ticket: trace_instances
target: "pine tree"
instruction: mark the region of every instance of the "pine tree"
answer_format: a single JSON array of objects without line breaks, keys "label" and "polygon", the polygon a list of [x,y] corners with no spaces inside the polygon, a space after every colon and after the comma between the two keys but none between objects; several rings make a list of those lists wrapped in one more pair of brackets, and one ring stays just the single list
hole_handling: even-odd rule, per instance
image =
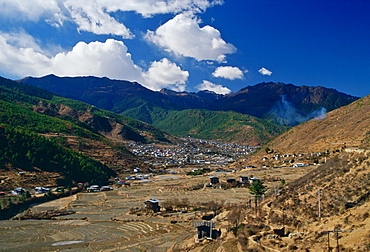
[{"label": "pine tree", "polygon": [[250,193],[253,195],[254,195],[256,210],[256,215],[258,212],[258,201],[259,197],[260,197],[265,194],[266,190],[266,186],[259,180],[255,180],[249,188]]}]

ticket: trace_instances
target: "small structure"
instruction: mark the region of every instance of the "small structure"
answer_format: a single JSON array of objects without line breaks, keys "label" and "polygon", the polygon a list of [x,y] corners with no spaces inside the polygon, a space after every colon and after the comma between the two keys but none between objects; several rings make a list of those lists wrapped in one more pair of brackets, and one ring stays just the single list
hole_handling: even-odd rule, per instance
[{"label": "small structure", "polygon": [[249,184],[249,177],[247,176],[242,176],[244,175],[240,176],[239,181],[240,183],[244,185],[245,184]]},{"label": "small structure", "polygon": [[147,211],[154,211],[152,212],[156,213],[160,211],[159,201],[160,202],[159,200],[155,199],[149,199],[151,200],[144,201],[145,207]]},{"label": "small structure", "polygon": [[219,178],[214,176],[212,177],[210,177],[210,185],[215,185],[219,183]]},{"label": "small structure", "polygon": [[21,195],[27,192],[22,188],[15,188],[12,192],[11,190],[11,194],[16,195]]},{"label": "small structure", "polygon": [[281,237],[284,237],[285,235],[285,227],[280,227],[282,228],[274,228],[273,231],[274,233]]},{"label": "small structure", "polygon": [[231,184],[236,182],[236,179],[231,177],[227,178],[226,179],[227,183],[231,183]]},{"label": "small structure", "polygon": [[94,185],[90,186],[86,188],[87,192],[99,192],[100,191],[100,187],[97,185]]},{"label": "small structure", "polygon": [[113,190],[113,188],[109,186],[102,186],[100,189],[100,191],[108,191]]},{"label": "small structure", "polygon": [[47,193],[51,190],[49,188],[41,187],[35,187],[35,193],[39,194],[43,193]]},{"label": "small structure", "polygon": [[215,223],[211,222],[212,221],[208,222],[203,220],[204,221],[194,222],[194,227],[197,228],[198,234],[198,239],[208,238],[213,239],[215,239],[220,236],[220,231],[215,230]]}]

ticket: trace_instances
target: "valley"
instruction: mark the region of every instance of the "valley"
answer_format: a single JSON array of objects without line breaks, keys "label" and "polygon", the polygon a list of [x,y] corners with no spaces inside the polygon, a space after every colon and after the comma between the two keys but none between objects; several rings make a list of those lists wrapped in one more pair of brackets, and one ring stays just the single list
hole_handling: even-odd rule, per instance
[{"label": "valley", "polygon": [[[331,251],[338,249],[344,251],[368,251],[370,232],[369,204],[370,180],[369,96],[359,99],[321,88],[310,89],[282,84],[266,83],[242,90],[237,94],[223,97],[227,100],[246,97],[255,89],[259,92],[277,88],[283,93],[270,102],[270,109],[282,98],[279,108],[295,108],[295,112],[312,114],[326,102],[337,100],[337,108],[294,127],[286,127],[267,120],[233,112],[179,108],[180,101],[188,105],[195,99],[203,102],[221,98],[208,93],[194,94],[173,93],[166,91],[154,94],[137,84],[125,82],[127,94],[140,90],[144,92],[142,98],[171,95],[151,102],[160,102],[157,107],[132,107],[125,112],[135,112],[140,108],[141,114],[164,122],[162,127],[173,126],[177,133],[169,134],[170,128],[163,131],[149,124],[78,101],[65,98],[33,86],[0,78],[1,101],[0,106],[0,139],[4,144],[0,146],[1,205],[5,214],[18,206],[31,207],[11,218],[0,221],[0,247],[6,251],[190,251]],[[309,101],[321,101],[304,105],[299,101],[287,103],[285,90],[293,93],[300,90]],[[27,206],[28,200],[39,198],[32,206]],[[112,82],[107,79],[87,78],[94,81]],[[330,95],[330,100],[321,100],[322,94]],[[120,91],[121,82],[117,82],[115,88]],[[193,136],[198,135],[208,136],[204,139]]]},{"label": "valley", "polygon": [[[183,173],[176,174],[156,175],[149,180],[136,180],[132,182],[130,187],[116,187],[113,191],[90,193],[85,192],[32,207],[23,216],[48,211],[73,211],[73,213],[40,220],[34,219],[22,219],[22,213],[11,220],[0,221],[1,248],[7,251],[52,251],[56,249],[60,251],[68,250],[83,251],[99,250],[104,251],[196,251],[204,246],[210,246],[209,241],[197,238],[197,230],[194,226],[194,222],[214,216],[213,220],[216,224],[216,229],[221,231],[222,240],[230,236],[228,229],[233,225],[228,220],[228,213],[234,206],[241,206],[245,208],[252,208],[253,204],[248,188],[237,187],[225,190],[220,188],[206,187],[210,176],[218,176],[223,184],[227,178],[232,177],[238,179],[241,175],[258,177],[265,180],[271,194],[274,183],[271,179],[271,171],[258,169],[260,170],[246,170],[231,173],[223,172],[212,172],[199,176],[188,176]],[[275,171],[281,176],[285,177],[287,183],[313,169],[314,166],[294,169],[281,169]],[[147,212],[144,207],[144,201],[157,198],[162,206],[161,212],[156,213]],[[167,211],[163,208],[171,202],[177,200],[172,211]],[[217,206],[218,211],[215,216],[213,204]],[[232,246],[236,248],[237,243],[233,242]]]}]

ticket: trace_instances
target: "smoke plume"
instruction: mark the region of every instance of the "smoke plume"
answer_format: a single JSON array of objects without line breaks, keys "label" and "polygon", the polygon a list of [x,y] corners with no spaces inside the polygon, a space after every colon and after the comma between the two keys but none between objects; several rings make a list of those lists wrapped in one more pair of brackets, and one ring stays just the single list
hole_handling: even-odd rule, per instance
[{"label": "smoke plume", "polygon": [[326,108],[322,107],[307,114],[306,114],[299,110],[290,102],[286,99],[286,95],[281,95],[281,101],[276,102],[276,103],[270,110],[269,114],[274,120],[277,124],[281,125],[290,126],[294,126],[314,118],[318,120],[322,119],[326,117]]}]

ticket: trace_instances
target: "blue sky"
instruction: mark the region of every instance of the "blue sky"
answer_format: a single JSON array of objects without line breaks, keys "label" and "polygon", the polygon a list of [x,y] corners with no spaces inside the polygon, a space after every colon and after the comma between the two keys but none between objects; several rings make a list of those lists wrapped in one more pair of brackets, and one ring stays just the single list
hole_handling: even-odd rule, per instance
[{"label": "blue sky", "polygon": [[28,76],[42,76],[53,73],[59,76],[105,76],[110,78],[136,81],[153,90],[168,89],[195,92],[206,89],[225,94],[261,82],[279,82],[310,86],[325,86],[349,94],[362,97],[370,94],[370,1],[365,0],[211,0],[29,0],[0,0],[0,75],[14,80]]}]

